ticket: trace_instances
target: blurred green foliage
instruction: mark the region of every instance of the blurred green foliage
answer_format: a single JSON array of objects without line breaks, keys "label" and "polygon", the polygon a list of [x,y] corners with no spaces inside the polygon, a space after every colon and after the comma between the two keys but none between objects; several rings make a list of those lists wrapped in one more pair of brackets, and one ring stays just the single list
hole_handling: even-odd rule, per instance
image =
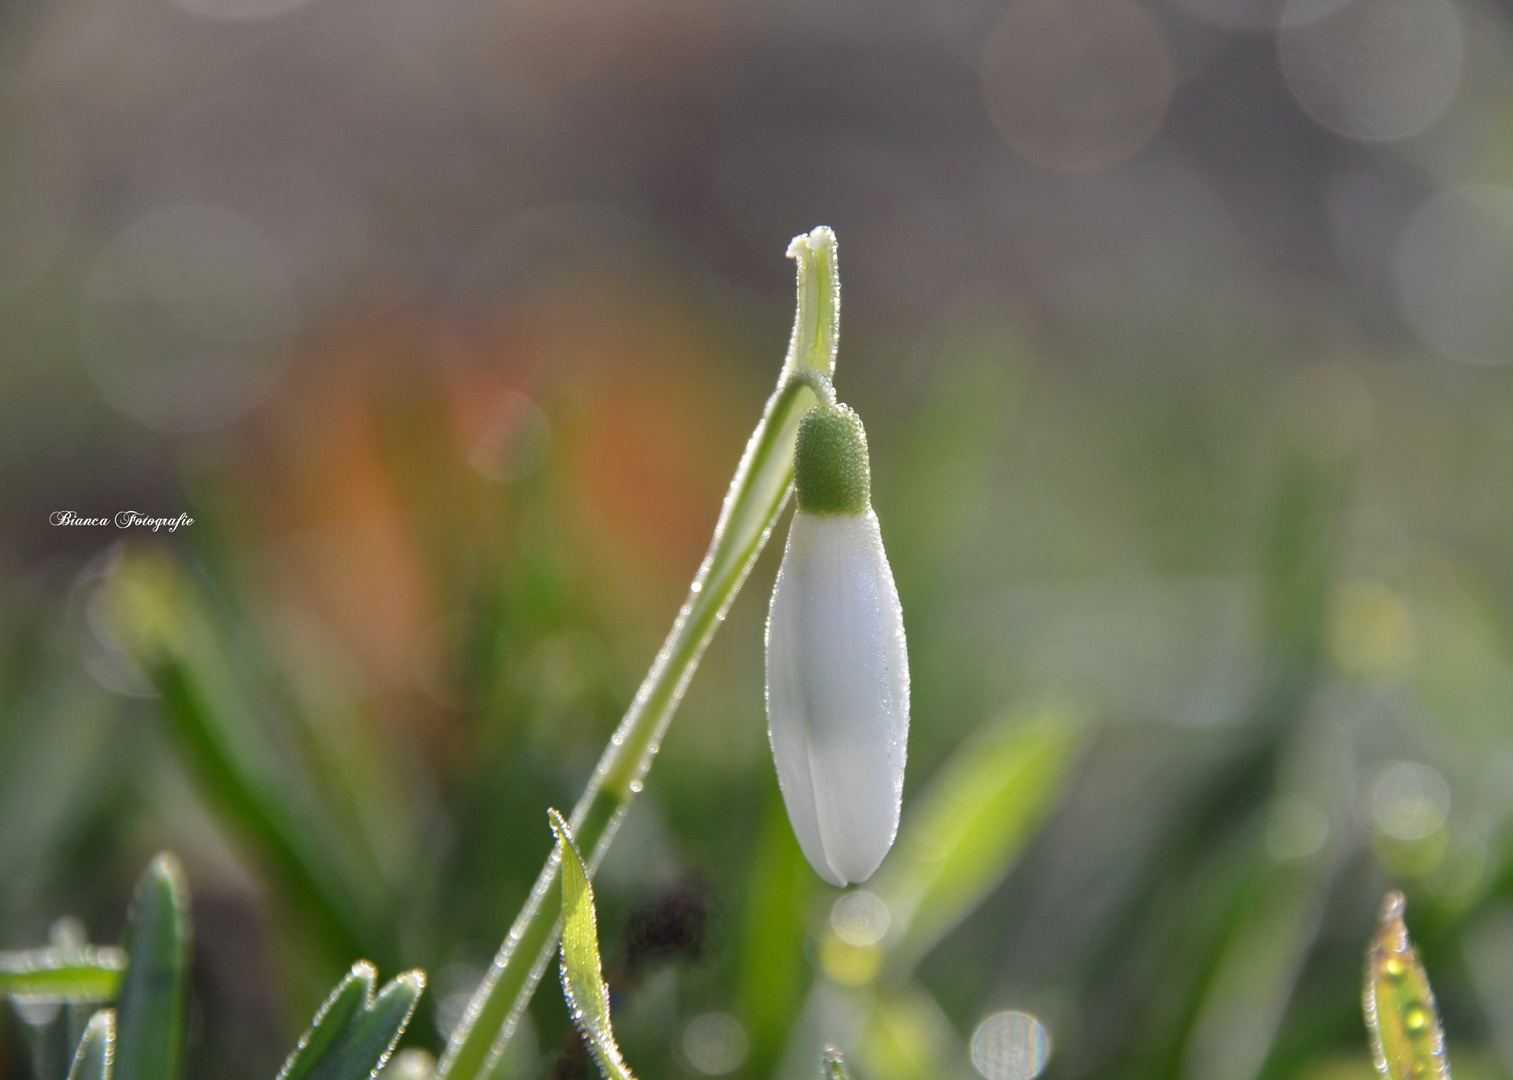
[{"label": "blurred green foliage", "polygon": [[[847,389],[872,433],[876,502],[911,633],[915,712],[903,832],[870,892],[888,921],[870,941],[807,868],[786,826],[763,734],[759,641],[773,558],[765,555],[706,662],[642,797],[594,882],[600,944],[619,1043],[642,1076],[699,1075],[695,1020],[726,1015],[742,1034],[733,1076],[808,1077],[830,1044],[867,1080],[971,1075],[976,1025],[1005,1008],[1034,1013],[1052,1037],[1047,1078],[1226,1080],[1366,1076],[1372,1068],[1360,1015],[1360,958],[1383,890],[1407,891],[1457,1073],[1508,1076],[1513,952],[1468,943],[1513,942],[1513,848],[1508,827],[1513,681],[1502,477],[1494,461],[1479,510],[1457,509],[1456,432],[1502,414],[1403,371],[1346,357],[1262,378],[1239,347],[1163,380],[1071,368],[1002,321],[964,314],[915,367]],[[0,946],[33,950],[59,915],[76,915],[99,942],[127,939],[121,918],[138,867],[164,845],[181,852],[194,899],[186,1074],[263,1080],[355,958],[431,974],[406,1043],[437,1053],[551,848],[541,810],[573,801],[676,609],[765,386],[738,363],[636,358],[625,373],[590,365],[539,378],[501,456],[532,462],[503,480],[469,465],[457,399],[429,360],[389,360],[323,398],[363,421],[336,437],[281,398],[266,437],[304,448],[189,462],[180,491],[196,526],[7,580],[0,659]],[[592,1074],[559,996],[541,993],[497,1075],[564,1079]],[[69,1004],[6,1018],[0,1068],[12,1080],[73,1053],[89,1010]],[[703,311],[719,355],[758,353],[754,317]],[[354,504],[334,525],[304,508],[329,499]],[[145,647],[162,660],[153,683],[128,661]],[[1346,406],[1373,403],[1364,429]]]}]

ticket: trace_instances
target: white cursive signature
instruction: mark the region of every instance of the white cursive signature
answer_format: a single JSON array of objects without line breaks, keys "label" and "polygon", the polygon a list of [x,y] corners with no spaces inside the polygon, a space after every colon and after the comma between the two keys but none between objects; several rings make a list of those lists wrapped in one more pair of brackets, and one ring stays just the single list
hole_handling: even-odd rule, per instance
[{"label": "white cursive signature", "polygon": [[125,529],[135,527],[150,528],[154,533],[164,528],[173,533],[181,526],[188,526],[194,524],[194,518],[182,513],[175,517],[152,517],[137,511],[128,510],[116,513],[113,518],[97,517],[88,517],[71,510],[54,511],[50,516],[51,525],[58,526],[108,527],[113,521],[116,528]]}]

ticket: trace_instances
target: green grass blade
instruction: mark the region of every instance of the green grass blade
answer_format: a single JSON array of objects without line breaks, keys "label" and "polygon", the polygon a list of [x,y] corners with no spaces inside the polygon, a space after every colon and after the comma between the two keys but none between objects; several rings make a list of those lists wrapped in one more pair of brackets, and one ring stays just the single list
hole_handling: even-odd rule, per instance
[{"label": "green grass blade", "polygon": [[110,1001],[116,997],[127,967],[127,954],[119,948],[87,946],[81,949],[70,949],[54,946],[48,948],[0,953],[0,993],[13,999],[41,1003],[78,1004]]},{"label": "green grass blade", "polygon": [[573,841],[566,822],[554,809],[548,814],[557,839],[561,868],[562,907],[561,980],[570,1012],[607,1080],[635,1080],[622,1058],[614,1037],[610,1016],[608,992],[602,978],[593,895],[581,855]]},{"label": "green grass blade", "polygon": [[828,1047],[821,1053],[821,1080],[851,1080],[845,1064],[843,1054],[833,1047]]},{"label": "green grass blade", "polygon": [[172,853],[161,853],[152,860],[137,883],[123,943],[130,960],[118,1004],[118,1030],[115,1064],[115,1080],[178,1080],[184,1048],[190,942],[189,897],[181,865]]},{"label": "green grass blade", "polygon": [[179,755],[206,801],[259,856],[290,896],[293,908],[313,925],[330,958],[345,965],[353,955],[388,956],[384,940],[371,933],[373,914],[363,906],[381,890],[380,883],[357,867],[352,850],[329,814],[310,776],[273,730],[266,701],[259,699],[238,662],[238,648],[216,616],[212,599],[173,558],[158,552],[139,552],[128,557],[115,575],[111,610],[115,629],[150,677],[161,698],[163,717]]},{"label": "green grass blade", "polygon": [[889,909],[890,925],[884,944],[896,969],[906,971],[947,932],[974,909],[1005,876],[1029,839],[1056,803],[1083,740],[1083,726],[1060,712],[1045,708],[1029,718],[1017,713],[987,727],[958,750],[933,780],[902,829],[897,846],[873,888]]},{"label": "green grass blade", "polygon": [[67,1080],[111,1080],[113,1070],[116,1039],[115,1013],[112,1009],[98,1010],[91,1016],[74,1057]]},{"label": "green grass blade", "polygon": [[378,971],[369,962],[359,961],[331,993],[279,1073],[278,1080],[371,1080],[383,1068],[411,1019],[426,984],[424,973],[416,969],[403,973],[374,994]]},{"label": "green grass blade", "polygon": [[368,961],[359,961],[336,986],[314,1016],[311,1024],[289,1056],[279,1074],[279,1080],[303,1080],[358,1013],[372,1000],[377,980],[377,970]]},{"label": "green grass blade", "polygon": [[1378,928],[1368,948],[1363,991],[1363,1008],[1377,1071],[1386,1080],[1449,1080],[1450,1075],[1444,1039],[1430,983],[1407,933],[1404,921],[1405,899],[1401,892],[1392,892],[1384,899]]}]

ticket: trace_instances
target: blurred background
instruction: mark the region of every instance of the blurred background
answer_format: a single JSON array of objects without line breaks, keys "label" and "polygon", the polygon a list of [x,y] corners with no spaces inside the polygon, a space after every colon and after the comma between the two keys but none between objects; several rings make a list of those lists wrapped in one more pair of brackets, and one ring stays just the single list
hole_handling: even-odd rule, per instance
[{"label": "blurred background", "polygon": [[[787,831],[764,733],[760,639],[778,544],[765,554],[710,652],[597,884],[606,964],[625,1055],[643,1077],[810,1077],[822,1042],[843,1044],[862,1078],[1362,1080],[1372,1074],[1359,1008],[1362,953],[1384,890],[1404,887],[1461,1078],[1513,1077],[1513,189],[1513,6],[1498,0],[8,0],[0,20],[0,948],[35,947],[55,932],[117,942],[133,878],[153,852],[171,846],[188,865],[196,928],[192,1076],[270,1078],[328,987],[357,956],[431,972],[425,1008],[406,1043],[437,1052],[550,850],[545,807],[570,807],[683,599],[738,456],[777,375],[793,312],[787,239],[822,222],[837,229],[845,299],[837,387],[870,426],[875,496],[910,632],[914,706],[904,835],[875,889],[843,897],[814,878]],[[498,1075],[566,1080],[592,1075],[549,978]],[[168,674],[143,669],[104,598],[124,573],[146,584],[175,645]],[[3,1010],[0,1077],[47,1079],[56,1010]],[[175,532],[50,524],[67,512],[195,518]],[[941,870],[925,918],[901,900]]]}]

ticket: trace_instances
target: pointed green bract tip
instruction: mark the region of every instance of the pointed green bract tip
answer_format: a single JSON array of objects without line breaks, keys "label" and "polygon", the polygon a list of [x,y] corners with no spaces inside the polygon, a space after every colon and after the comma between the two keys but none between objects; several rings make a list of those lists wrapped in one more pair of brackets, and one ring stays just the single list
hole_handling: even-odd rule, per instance
[{"label": "pointed green bract tip", "polygon": [[805,415],[798,430],[794,464],[795,484],[799,508],[806,513],[822,515],[860,515],[870,509],[870,465],[865,430],[858,415],[846,405],[819,406]]}]

